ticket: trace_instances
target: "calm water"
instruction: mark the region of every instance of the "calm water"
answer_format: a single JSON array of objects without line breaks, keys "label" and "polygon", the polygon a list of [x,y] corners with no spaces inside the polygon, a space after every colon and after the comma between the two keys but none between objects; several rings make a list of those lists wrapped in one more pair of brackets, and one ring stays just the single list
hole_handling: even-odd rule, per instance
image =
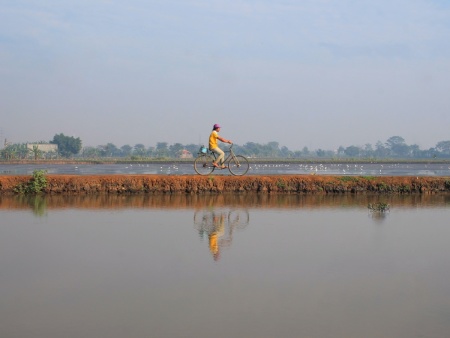
[{"label": "calm water", "polygon": [[[450,330],[450,196],[281,196],[235,195],[201,196],[167,195],[163,196],[116,196],[27,198],[21,197],[0,197],[0,337],[238,337],[254,338],[271,337],[448,337]],[[390,211],[382,214],[368,212],[367,204],[378,202],[390,203]]]},{"label": "calm water", "polygon": [[[320,175],[377,175],[400,176],[410,175],[419,176],[450,176],[450,163],[362,163],[324,163],[304,164],[284,162],[286,163],[251,163],[248,175],[255,175],[282,174],[307,174],[314,173]],[[153,163],[151,164],[105,164],[75,165],[42,164],[36,165],[14,165],[0,164],[0,174],[13,175],[25,174],[30,175],[36,170],[45,170],[50,174],[70,174],[81,175],[104,174],[167,174],[174,175],[195,174],[192,163]],[[222,174],[230,175],[227,169],[223,171],[216,171],[215,174]]]}]

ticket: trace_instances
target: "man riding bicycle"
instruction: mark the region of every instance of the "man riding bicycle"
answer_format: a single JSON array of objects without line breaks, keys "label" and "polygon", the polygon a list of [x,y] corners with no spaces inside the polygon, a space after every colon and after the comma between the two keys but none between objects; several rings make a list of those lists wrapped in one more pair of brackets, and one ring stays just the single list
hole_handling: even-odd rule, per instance
[{"label": "man riding bicycle", "polygon": [[232,141],[221,137],[218,133],[220,132],[220,128],[221,128],[219,124],[214,124],[213,129],[210,135],[209,140],[209,147],[210,151],[211,151],[218,155],[218,156],[213,163],[212,163],[214,167],[223,169],[227,167],[224,164],[224,151],[219,148],[218,144],[218,140],[224,143],[227,143],[232,144]]},{"label": "man riding bicycle", "polygon": [[[221,125],[215,124],[209,138],[209,153],[206,147],[202,146],[199,151],[197,158],[194,161],[194,169],[197,174],[202,175],[209,175],[216,169],[223,169],[228,168],[231,174],[237,176],[241,176],[246,174],[250,167],[248,159],[242,155],[236,155],[233,150],[233,145],[232,141],[219,136],[220,126]],[[225,152],[220,149],[218,145],[218,141],[231,144],[231,146]],[[229,154],[225,159],[225,153]]]}]

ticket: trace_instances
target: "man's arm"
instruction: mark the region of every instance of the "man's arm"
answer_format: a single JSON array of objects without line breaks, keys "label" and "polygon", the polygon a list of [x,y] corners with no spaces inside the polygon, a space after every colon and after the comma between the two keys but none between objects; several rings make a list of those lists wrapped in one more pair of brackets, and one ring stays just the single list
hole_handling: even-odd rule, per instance
[{"label": "man's arm", "polygon": [[218,138],[221,142],[226,143],[232,144],[232,141],[230,140],[228,140],[219,136],[218,137]]}]

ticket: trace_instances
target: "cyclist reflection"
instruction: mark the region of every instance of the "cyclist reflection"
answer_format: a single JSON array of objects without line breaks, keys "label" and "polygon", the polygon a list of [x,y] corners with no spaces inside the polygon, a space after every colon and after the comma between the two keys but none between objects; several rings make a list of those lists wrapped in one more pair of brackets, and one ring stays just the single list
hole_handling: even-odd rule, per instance
[{"label": "cyclist reflection", "polygon": [[249,215],[247,210],[204,210],[202,211],[196,211],[194,215],[194,222],[199,232],[200,239],[204,239],[205,234],[208,238],[209,249],[215,261],[219,260],[221,251],[222,248],[230,246],[233,238],[233,231],[238,228],[243,229],[249,224]]},{"label": "cyclist reflection", "polygon": [[220,257],[219,242],[219,238],[223,236],[224,235],[225,221],[225,215],[221,212],[220,215],[213,215],[213,231],[210,233],[208,233],[209,243],[209,247],[210,251],[214,258],[214,260],[218,260]]}]

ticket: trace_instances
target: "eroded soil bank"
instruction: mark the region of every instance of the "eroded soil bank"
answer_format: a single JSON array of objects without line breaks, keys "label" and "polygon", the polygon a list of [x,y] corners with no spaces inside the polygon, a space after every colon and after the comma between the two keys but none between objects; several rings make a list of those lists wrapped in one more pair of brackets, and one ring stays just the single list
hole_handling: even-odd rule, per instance
[{"label": "eroded soil bank", "polygon": [[[214,176],[197,176],[191,175],[177,176],[155,175],[46,175],[47,183],[42,192],[46,194],[91,194],[106,193],[110,194],[163,193],[185,193],[190,194],[238,192],[273,193],[355,193],[434,193],[450,191],[450,177],[420,177],[410,176],[400,177],[396,176],[388,177],[340,176],[304,175],[245,176],[241,177],[212,175]],[[0,176],[0,194],[17,194],[17,187],[29,184],[32,179],[32,176]]]}]

